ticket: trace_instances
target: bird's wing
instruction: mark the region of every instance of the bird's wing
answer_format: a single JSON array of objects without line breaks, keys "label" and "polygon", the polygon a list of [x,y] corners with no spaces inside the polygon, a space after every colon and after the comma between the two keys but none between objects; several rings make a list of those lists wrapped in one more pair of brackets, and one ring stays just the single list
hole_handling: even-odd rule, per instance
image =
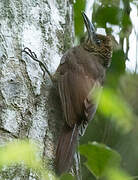
[{"label": "bird's wing", "polygon": [[84,113],[86,118],[84,120],[81,125],[79,133],[82,137],[83,136],[88,125],[88,122],[92,120],[96,112],[97,107],[99,102],[99,100],[101,93],[102,87],[100,83],[98,82],[100,81],[95,81],[94,85],[93,86],[84,101]]},{"label": "bird's wing", "polygon": [[77,64],[70,68],[67,64],[68,63],[64,63],[59,66],[60,77],[58,83],[59,90],[61,102],[62,102],[62,106],[67,124],[71,127],[73,127],[76,123],[80,125],[83,122],[90,121],[88,120],[92,119],[96,111],[97,106],[90,96],[91,96],[92,92],[93,92],[93,88],[96,89],[96,88],[100,83],[85,73],[83,66]]}]

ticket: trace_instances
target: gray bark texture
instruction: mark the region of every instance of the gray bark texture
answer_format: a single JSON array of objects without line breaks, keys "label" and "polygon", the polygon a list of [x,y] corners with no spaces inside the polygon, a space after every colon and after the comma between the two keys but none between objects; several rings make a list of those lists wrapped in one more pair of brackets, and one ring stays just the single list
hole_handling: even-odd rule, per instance
[{"label": "gray bark texture", "polygon": [[[32,139],[38,143],[43,160],[48,161],[49,167],[53,168],[53,162],[57,140],[60,130],[60,126],[62,119],[62,113],[60,107],[60,103],[56,87],[54,86],[47,73],[44,79],[43,72],[38,63],[34,61],[24,53],[20,52],[26,47],[27,47],[37,54],[38,59],[44,63],[53,75],[64,52],[72,45],[74,35],[73,24],[73,5],[71,1],[67,0],[0,0],[0,80],[0,143],[1,145],[16,138],[19,139],[27,138]],[[5,180],[10,179],[22,179],[29,180],[38,178],[33,178],[29,170],[25,170],[12,167],[6,171],[6,170],[1,173],[0,178]]]}]

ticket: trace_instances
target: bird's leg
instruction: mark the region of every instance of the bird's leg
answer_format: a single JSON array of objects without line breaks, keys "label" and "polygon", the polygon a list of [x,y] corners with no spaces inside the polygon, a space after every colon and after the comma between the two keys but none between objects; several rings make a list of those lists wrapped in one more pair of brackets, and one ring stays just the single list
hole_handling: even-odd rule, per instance
[{"label": "bird's leg", "polygon": [[53,82],[53,78],[46,66],[39,60],[38,59],[36,54],[34,53],[36,52],[32,52],[28,47],[25,47],[24,50],[21,51],[24,52],[31,57],[34,61],[38,62],[40,67],[43,72],[43,78],[45,77],[45,73],[46,71],[49,76],[52,82]]}]

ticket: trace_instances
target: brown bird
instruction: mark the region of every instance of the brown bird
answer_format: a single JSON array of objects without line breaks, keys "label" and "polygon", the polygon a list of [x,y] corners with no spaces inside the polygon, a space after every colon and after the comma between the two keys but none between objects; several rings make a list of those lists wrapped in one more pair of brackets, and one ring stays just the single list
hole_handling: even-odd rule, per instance
[{"label": "brown bird", "polygon": [[72,164],[78,137],[79,134],[83,134],[84,129],[87,127],[89,121],[93,119],[95,113],[97,108],[97,103],[92,99],[94,90],[99,87],[102,87],[105,77],[105,73],[111,62],[112,50],[111,37],[107,36],[96,34],[94,27],[87,17],[84,12],[82,14],[84,21],[88,34],[87,40],[78,46],[74,47],[70,49],[64,54],[62,58],[59,66],[57,70],[56,74],[58,74],[58,86],[62,107],[65,119],[65,124],[62,130],[62,132],[58,142],[56,153],[55,165],[57,174],[61,174],[68,171],[71,168]]}]

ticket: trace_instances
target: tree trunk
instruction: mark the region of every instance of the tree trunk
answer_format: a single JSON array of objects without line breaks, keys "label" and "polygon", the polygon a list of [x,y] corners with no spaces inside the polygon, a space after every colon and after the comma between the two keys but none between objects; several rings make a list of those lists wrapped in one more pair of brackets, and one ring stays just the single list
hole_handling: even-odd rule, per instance
[{"label": "tree trunk", "polygon": [[[73,4],[68,0],[26,0],[28,1],[20,0],[1,0],[0,5],[0,75],[1,79],[0,84],[0,130],[0,143],[2,144],[15,138],[27,138],[32,139],[39,144],[41,154],[44,161],[48,161],[49,166],[52,170],[56,144],[62,122],[62,112],[60,108],[60,103],[56,88],[51,81],[47,73],[44,79],[43,72],[38,63],[34,61],[24,53],[20,52],[26,47],[27,47],[37,54],[38,59],[44,63],[52,74],[54,73],[60,61],[60,59],[63,54],[72,44],[74,35],[73,24]],[[1,179],[31,179],[31,175],[30,171],[19,170],[16,168],[11,168],[13,169],[1,172]]]}]

